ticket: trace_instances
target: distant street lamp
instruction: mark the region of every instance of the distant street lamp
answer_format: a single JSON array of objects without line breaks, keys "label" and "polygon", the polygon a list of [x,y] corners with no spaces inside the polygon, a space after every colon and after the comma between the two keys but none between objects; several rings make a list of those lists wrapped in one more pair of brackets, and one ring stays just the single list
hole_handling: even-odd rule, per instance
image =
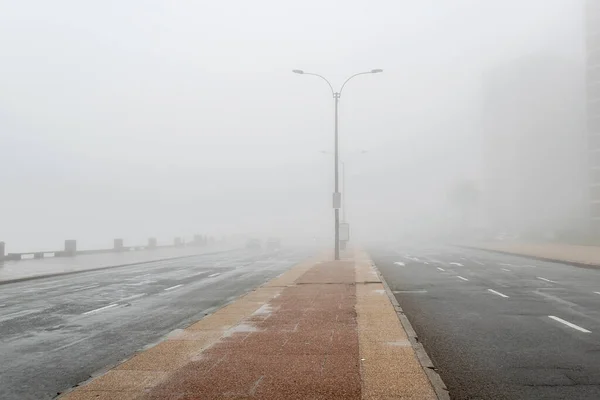
[{"label": "distant street lamp", "polygon": [[339,191],[339,166],[338,133],[338,104],[345,85],[353,78],[359,75],[372,74],[384,72],[382,69],[372,69],[371,71],[356,73],[345,80],[338,92],[336,92],[330,82],[324,77],[318,74],[305,72],[301,70],[296,69],[291,72],[298,74],[317,76],[325,81],[330,88],[334,99],[335,111],[334,136],[334,174],[335,180],[333,198],[333,204],[335,215],[335,233],[334,256],[335,261],[340,259],[339,252],[340,248],[339,239],[339,210],[341,206],[341,195]]}]

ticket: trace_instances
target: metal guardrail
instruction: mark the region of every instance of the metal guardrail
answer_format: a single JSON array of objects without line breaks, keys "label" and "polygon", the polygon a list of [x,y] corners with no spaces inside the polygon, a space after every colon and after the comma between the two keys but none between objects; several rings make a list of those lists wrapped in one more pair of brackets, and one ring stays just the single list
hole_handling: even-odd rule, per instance
[{"label": "metal guardrail", "polygon": [[64,250],[37,251],[29,252],[10,253],[6,254],[5,251],[6,247],[5,242],[0,242],[0,261],[16,261],[26,259],[41,259],[49,257],[70,257],[80,255],[123,252],[149,250],[163,248],[170,248],[192,246],[204,246],[210,243],[214,242],[214,238],[203,235],[194,235],[193,240],[187,243],[180,237],[176,237],[171,245],[158,245],[156,238],[149,238],[147,245],[125,246],[123,239],[119,238],[113,240],[113,248],[107,249],[85,250],[77,250],[77,240],[65,240]]}]

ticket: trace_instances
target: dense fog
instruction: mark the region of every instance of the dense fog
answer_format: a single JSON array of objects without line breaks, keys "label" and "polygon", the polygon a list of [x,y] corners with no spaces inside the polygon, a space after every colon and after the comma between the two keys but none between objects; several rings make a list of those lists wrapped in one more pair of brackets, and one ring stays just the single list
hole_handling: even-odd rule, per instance
[{"label": "dense fog", "polygon": [[218,238],[231,235],[326,241],[333,236],[333,98],[326,84],[315,76],[292,74],[293,68],[324,75],[337,89],[350,75],[380,67],[384,72],[355,77],[344,89],[339,110],[340,159],[345,165],[345,213],[355,240],[395,240],[424,235],[452,241],[505,234],[541,238],[584,235],[588,210],[585,107],[584,3],[578,0],[318,1],[285,2],[273,0],[239,1],[18,1],[0,0],[0,238],[10,251],[61,248],[64,239],[77,239],[81,248],[108,246],[117,236],[129,243],[144,243],[150,235],[169,242],[173,237],[207,233]]}]

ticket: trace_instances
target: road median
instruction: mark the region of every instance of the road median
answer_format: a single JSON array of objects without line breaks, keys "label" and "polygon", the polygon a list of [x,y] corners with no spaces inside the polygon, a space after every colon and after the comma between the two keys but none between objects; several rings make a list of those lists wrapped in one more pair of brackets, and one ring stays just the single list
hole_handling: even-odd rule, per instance
[{"label": "road median", "polygon": [[357,251],[341,261],[330,261],[320,257],[302,262],[281,275],[185,329],[174,331],[161,343],[139,353],[116,367],[61,396],[60,400],[115,399],[239,399],[243,398],[274,399],[438,399],[436,392],[398,316],[381,279],[367,255]]}]

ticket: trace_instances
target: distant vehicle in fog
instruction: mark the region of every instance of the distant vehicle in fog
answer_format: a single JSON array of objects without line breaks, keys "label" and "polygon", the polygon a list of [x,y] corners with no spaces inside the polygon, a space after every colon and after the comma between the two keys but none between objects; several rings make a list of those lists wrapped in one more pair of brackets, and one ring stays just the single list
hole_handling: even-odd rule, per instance
[{"label": "distant vehicle in fog", "polygon": [[259,239],[251,238],[253,239],[248,239],[248,241],[246,243],[246,248],[249,249],[258,250],[256,249],[261,249],[261,243]]}]

